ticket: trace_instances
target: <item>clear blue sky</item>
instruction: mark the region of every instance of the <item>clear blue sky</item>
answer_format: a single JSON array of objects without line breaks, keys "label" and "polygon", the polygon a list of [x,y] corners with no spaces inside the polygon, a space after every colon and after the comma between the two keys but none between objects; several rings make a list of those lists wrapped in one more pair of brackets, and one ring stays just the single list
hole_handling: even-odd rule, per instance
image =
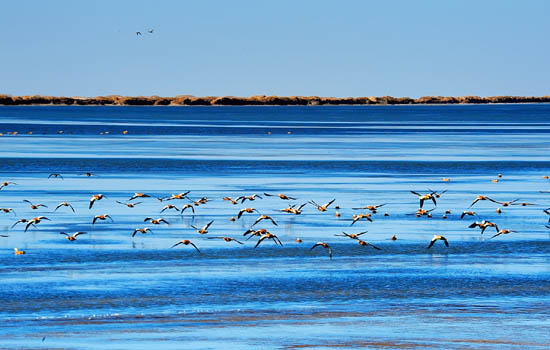
[{"label": "clear blue sky", "polygon": [[[256,94],[344,96],[502,95],[550,95],[550,1],[304,1],[91,1],[19,1],[2,1],[0,8],[0,92],[16,95],[40,94],[47,95],[90,96],[113,94],[174,96],[179,94],[248,96]],[[153,34],[146,33],[149,28],[155,29]]]}]

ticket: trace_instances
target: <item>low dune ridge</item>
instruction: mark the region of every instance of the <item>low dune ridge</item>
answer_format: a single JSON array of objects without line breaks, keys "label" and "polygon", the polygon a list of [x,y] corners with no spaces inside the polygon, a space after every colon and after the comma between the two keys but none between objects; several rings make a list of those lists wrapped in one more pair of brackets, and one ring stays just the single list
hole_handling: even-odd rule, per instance
[{"label": "low dune ridge", "polygon": [[13,96],[5,94],[0,94],[0,105],[102,105],[125,106],[151,106],[158,105],[165,106],[169,105],[182,106],[217,106],[274,105],[283,106],[316,105],[388,105],[423,104],[481,104],[504,103],[550,103],[550,96],[491,96],[487,97],[473,96],[462,96],[458,97],[446,96],[425,96],[418,98],[384,96],[378,97],[341,97],[297,96],[274,96],[258,95],[247,97],[225,96],[212,96],[198,97],[190,95],[180,95],[173,97],[149,96],[124,96],[116,95],[89,97],[43,96],[39,95],[25,96]]}]

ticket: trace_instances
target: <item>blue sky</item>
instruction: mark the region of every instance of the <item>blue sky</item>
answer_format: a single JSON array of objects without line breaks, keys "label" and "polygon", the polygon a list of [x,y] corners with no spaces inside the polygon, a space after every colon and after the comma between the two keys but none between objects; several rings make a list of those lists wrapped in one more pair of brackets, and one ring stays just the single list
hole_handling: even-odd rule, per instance
[{"label": "blue sky", "polygon": [[[550,1],[207,1],[20,1],[2,1],[0,16],[0,92],[16,95],[40,94],[47,95],[90,96],[114,94],[175,96],[179,94],[248,96],[257,94],[341,96],[378,96],[385,95],[417,97],[427,95],[550,95]],[[146,33],[149,28],[154,28],[154,34]]]}]

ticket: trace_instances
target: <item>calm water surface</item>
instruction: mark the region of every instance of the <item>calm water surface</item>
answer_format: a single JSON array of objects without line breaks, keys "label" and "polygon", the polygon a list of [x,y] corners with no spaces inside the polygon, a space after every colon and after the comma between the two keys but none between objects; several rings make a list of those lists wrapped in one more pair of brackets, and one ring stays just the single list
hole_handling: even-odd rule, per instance
[{"label": "calm water surface", "polygon": [[[14,182],[0,190],[0,207],[14,209],[0,216],[0,244],[0,348],[103,349],[107,344],[114,349],[248,348],[307,349],[347,348],[544,349],[550,348],[550,241],[549,216],[542,211],[550,206],[550,168],[550,105],[496,105],[490,106],[296,107],[0,107],[0,180]],[[242,237],[258,217],[256,212],[233,222],[228,219],[247,206],[273,217],[279,226],[264,221],[257,224],[280,237],[282,248],[267,240],[254,249],[257,238]],[[192,201],[205,196],[210,200],[191,211],[160,211],[168,202],[180,208],[189,200],[159,202],[156,198],[188,191]],[[423,204],[433,217],[415,217],[420,202],[411,192],[445,191],[436,202]],[[285,214],[279,209],[313,200],[321,205],[335,198],[334,204],[324,213],[307,204],[300,215]],[[483,235],[467,226],[483,219],[497,223],[499,228],[518,231],[491,239],[497,230],[489,227]],[[362,220],[350,227],[353,214],[365,213],[351,208],[384,203],[370,222]],[[360,237],[382,249],[361,246],[349,238],[334,236],[343,232],[369,231]],[[518,199],[531,205],[506,206],[483,200],[468,208],[478,194],[503,202]],[[264,198],[235,205],[221,198],[260,193]],[[137,191],[152,195],[131,209],[123,205]],[[41,215],[49,217],[24,233],[25,223],[13,223]],[[431,250],[425,249],[434,234],[442,234],[450,241],[448,248],[438,241]],[[201,251],[201,255],[190,246],[170,247],[181,239],[190,239]],[[333,260],[322,247],[309,250],[318,240],[331,244]],[[86,231],[71,243],[58,232]],[[153,225],[143,221],[145,217],[164,218],[170,225]],[[264,192],[294,196],[293,202],[263,196]],[[214,219],[208,234],[200,235],[190,225],[200,227]],[[100,193],[107,197],[88,209],[90,196]],[[206,237],[229,236],[243,241],[244,245]],[[109,214],[113,220],[92,223],[94,215]],[[152,227],[152,233],[132,235],[135,228]],[[33,211],[24,199],[48,205]],[[72,203],[76,213],[65,207],[54,210],[62,200]],[[474,210],[478,216],[459,218],[464,210]],[[25,255],[14,256],[14,247],[27,251]],[[59,172],[64,179],[47,177]]]}]

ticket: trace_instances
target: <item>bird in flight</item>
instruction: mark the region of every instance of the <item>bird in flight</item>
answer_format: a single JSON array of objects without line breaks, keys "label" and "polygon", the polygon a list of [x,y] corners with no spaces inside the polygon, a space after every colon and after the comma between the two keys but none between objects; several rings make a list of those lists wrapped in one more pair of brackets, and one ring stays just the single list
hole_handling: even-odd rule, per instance
[{"label": "bird in flight", "polygon": [[254,248],[256,248],[260,243],[266,239],[271,239],[276,243],[274,244],[279,244],[280,246],[284,246],[283,245],[279,238],[275,235],[270,233],[271,232],[266,232],[265,234],[261,235],[259,239]]},{"label": "bird in flight", "polygon": [[508,234],[513,232],[517,232],[517,231],[505,229],[501,229],[503,230],[498,231],[495,235],[491,237],[491,239],[503,234]]},{"label": "bird in flight", "polygon": [[150,29],[149,28],[148,33],[152,34],[154,31],[154,29]]},{"label": "bird in flight", "polygon": [[11,208],[0,208],[0,212],[1,211],[5,213],[10,213],[10,212],[14,214],[15,215],[16,215],[15,211]]},{"label": "bird in flight", "polygon": [[275,226],[279,226],[278,225],[274,220],[273,218],[267,215],[262,215],[250,226],[252,227],[256,225],[258,223],[263,220],[270,220]]},{"label": "bird in flight", "polygon": [[171,248],[173,248],[181,244],[186,245],[191,245],[196,249],[198,253],[201,253],[199,249],[198,249],[196,245],[189,240],[185,239],[186,240],[182,240],[173,245]]},{"label": "bird in flight", "polygon": [[310,250],[314,250],[313,249],[319,246],[321,246],[326,249],[327,249],[329,254],[329,258],[332,259],[332,250],[330,246],[327,243],[323,242],[318,242],[310,248]]},{"label": "bird in flight", "polygon": [[154,219],[150,217],[148,217],[144,219],[144,222],[148,221],[153,224],[155,225],[159,225],[160,223],[164,223],[169,225],[169,224],[166,220],[162,218]]},{"label": "bird in flight", "polygon": [[62,175],[58,173],[52,173],[50,174],[49,174],[48,178],[59,178],[64,179]]},{"label": "bird in flight", "polygon": [[89,209],[91,209],[95,202],[104,198],[105,196],[102,194],[96,194],[91,197],[89,205]]},{"label": "bird in flight", "polygon": [[246,212],[247,213],[251,213],[256,212],[260,214],[260,212],[254,208],[243,208],[242,210],[241,208],[237,216],[237,219],[240,219],[242,215]]},{"label": "bird in flight", "polygon": [[480,195],[475,198],[475,199],[469,207],[471,207],[475,204],[480,201],[487,200],[495,203],[499,203],[494,200],[486,196]]},{"label": "bird in flight", "polygon": [[320,205],[318,204],[314,201],[312,200],[308,202],[313,205],[317,208],[318,211],[322,212],[326,211],[329,206],[336,200],[334,199],[323,205]]},{"label": "bird in flight", "polygon": [[360,236],[368,232],[369,231],[364,231],[354,234],[349,234],[345,232],[342,232],[342,234],[335,234],[335,236],[348,237],[352,239],[356,239],[359,240],[359,236]]},{"label": "bird in flight", "polygon": [[57,205],[54,211],[58,211],[56,210],[63,206],[68,207],[74,212],[75,212],[75,211],[71,204],[67,202],[62,202],[58,205]]},{"label": "bird in flight", "polygon": [[377,250],[381,250],[382,249],[372,244],[362,240],[358,240],[359,245],[364,246],[370,246]]},{"label": "bird in flight", "polygon": [[447,240],[444,236],[440,235],[434,235],[434,236],[431,241],[427,249],[431,248],[438,240],[442,240],[447,247],[449,247],[449,244]]},{"label": "bird in flight", "polygon": [[38,216],[40,217],[36,217],[28,221],[24,231],[26,232],[31,225],[35,227],[36,227],[35,225],[39,223],[43,220],[47,220],[51,221],[50,219],[44,216]]},{"label": "bird in flight", "polygon": [[277,195],[272,194],[264,193],[265,196],[276,196],[283,200],[296,200],[296,198],[291,197],[284,194],[275,194]]},{"label": "bird in flight", "polygon": [[65,235],[68,240],[71,241],[75,241],[77,236],[82,234],[86,234],[86,232],[82,232],[78,231],[80,232],[75,232],[74,234],[70,235],[69,234],[64,232],[60,232],[60,234]]},{"label": "bird in flight", "polygon": [[129,208],[133,208],[137,205],[142,203],[143,202],[128,203],[117,201],[116,202],[122,205],[124,205],[128,207]]},{"label": "bird in flight", "polygon": [[104,215],[98,215],[94,216],[94,218],[92,222],[92,225],[96,223],[95,222],[99,219],[100,220],[106,220],[108,217],[112,223],[113,222],[112,218],[107,214],[102,214]]},{"label": "bird in flight", "polygon": [[16,185],[16,183],[9,181],[5,182],[3,182],[0,186],[0,190],[5,187],[9,185]]},{"label": "bird in flight", "polygon": [[435,204],[433,205],[437,205],[436,200],[434,195],[437,193],[433,192],[433,191],[427,194],[421,194],[417,192],[411,190],[410,192],[418,196],[418,198],[420,202],[420,208],[422,208],[425,200],[430,200]]},{"label": "bird in flight", "polygon": [[26,199],[22,201],[29,203],[31,208],[31,209],[35,210],[39,208],[39,207],[43,207],[47,208],[47,206],[42,204],[34,204],[28,200],[26,200]]},{"label": "bird in flight", "polygon": [[142,234],[145,234],[150,231],[153,232],[150,228],[146,227],[144,228],[136,228],[133,232],[132,237],[134,237],[138,232]]},{"label": "bird in flight", "polygon": [[240,241],[230,237],[224,236],[214,236],[212,237],[206,237],[209,239],[222,239],[226,242],[230,242],[233,241],[237,243],[242,245],[243,243]]},{"label": "bird in flight", "polygon": [[136,35],[141,36],[142,34],[142,33],[138,31],[137,30]]},{"label": "bird in flight", "polygon": [[208,229],[214,221],[215,220],[212,220],[201,228],[200,229],[192,225],[189,225],[193,228],[200,234],[204,234],[208,233]]}]

